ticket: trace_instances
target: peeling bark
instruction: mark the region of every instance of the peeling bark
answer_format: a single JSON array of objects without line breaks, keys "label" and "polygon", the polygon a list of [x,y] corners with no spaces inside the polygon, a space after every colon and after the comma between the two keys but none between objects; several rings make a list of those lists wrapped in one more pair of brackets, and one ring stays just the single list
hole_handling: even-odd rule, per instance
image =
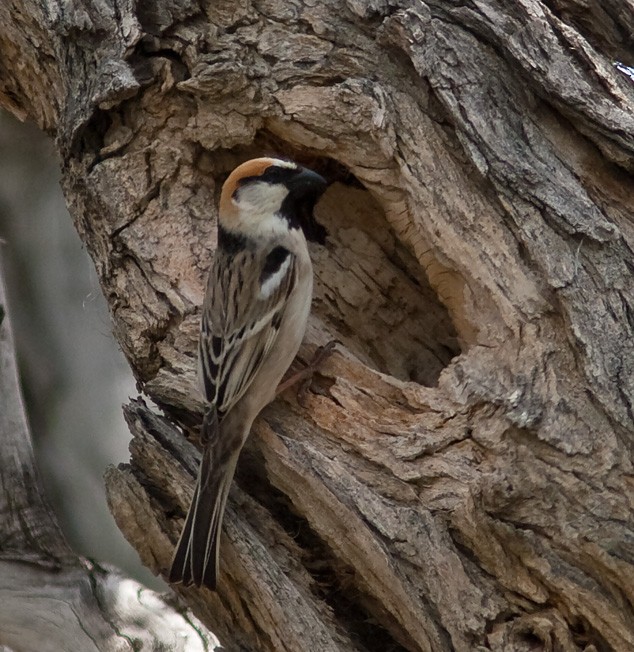
[{"label": "peeling bark", "polygon": [[634,646],[634,537],[632,465],[634,378],[633,203],[634,85],[613,63],[632,64],[633,2],[397,2],[176,1],[60,4],[41,0],[18,10],[15,1],[0,7],[0,104],[55,133],[64,166],[63,186],[77,227],[94,259],[113,317],[115,333],[143,390],[166,414],[161,418],[137,400],[125,408],[133,435],[130,465],[107,471],[109,502],[122,530],[154,572],[165,573],[192,490],[198,453],[180,431],[195,435],[201,405],[195,382],[195,345],[206,272],[212,260],[218,190],[229,171],[245,158],[270,153],[292,156],[325,174],[333,184],[315,210],[328,235],[325,245],[311,244],[316,279],[313,312],[300,359],[334,336],[341,343],[299,403],[291,391],[264,412],[242,457],[226,520],[219,593],[180,591],[230,649],[293,650],[632,650]]}]

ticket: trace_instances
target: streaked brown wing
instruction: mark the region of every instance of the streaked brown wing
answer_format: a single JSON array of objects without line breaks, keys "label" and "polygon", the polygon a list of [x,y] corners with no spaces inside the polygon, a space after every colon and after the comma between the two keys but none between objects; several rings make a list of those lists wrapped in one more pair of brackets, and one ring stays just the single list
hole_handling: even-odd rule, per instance
[{"label": "streaked brown wing", "polygon": [[199,375],[205,397],[222,414],[228,411],[245,393],[276,340],[288,297],[296,281],[296,259],[292,253],[280,246],[260,253],[247,249],[231,254],[218,250],[211,270],[207,288],[206,309],[202,315],[201,332],[199,344]]}]

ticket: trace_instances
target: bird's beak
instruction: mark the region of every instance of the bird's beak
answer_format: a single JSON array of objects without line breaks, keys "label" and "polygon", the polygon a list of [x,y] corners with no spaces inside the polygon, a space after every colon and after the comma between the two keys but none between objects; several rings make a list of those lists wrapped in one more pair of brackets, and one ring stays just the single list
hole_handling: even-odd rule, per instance
[{"label": "bird's beak", "polygon": [[322,176],[311,170],[306,168],[300,168],[299,173],[294,175],[286,184],[290,193],[297,195],[319,195],[324,192],[327,186],[327,182]]}]

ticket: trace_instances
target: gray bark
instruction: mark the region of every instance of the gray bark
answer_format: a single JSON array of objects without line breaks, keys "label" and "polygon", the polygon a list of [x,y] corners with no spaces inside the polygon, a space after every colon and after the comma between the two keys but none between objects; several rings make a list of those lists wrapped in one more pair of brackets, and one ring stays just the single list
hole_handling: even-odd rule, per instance
[{"label": "gray bark", "polygon": [[310,164],[334,182],[315,212],[328,233],[327,245],[312,244],[316,283],[312,317],[300,359],[334,336],[341,342],[300,402],[290,391],[259,418],[238,470],[226,521],[219,592],[180,591],[229,649],[297,650],[631,650],[634,646],[634,536],[632,466],[634,379],[633,203],[634,85],[613,62],[631,63],[634,2],[611,2],[359,2],[198,1],[31,3],[17,11],[17,0],[1,6],[0,103],[55,134],[64,168],[63,185],[76,225],[95,262],[120,343],[144,392],[166,413],[159,417],[138,400],[125,408],[133,435],[130,464],[106,473],[110,506],[123,532],[153,572],[166,572],[191,494],[197,453],[180,431],[196,431],[201,406],[195,383],[195,344],[206,273],[213,255],[216,208],[221,181],[237,162],[273,151]]}]

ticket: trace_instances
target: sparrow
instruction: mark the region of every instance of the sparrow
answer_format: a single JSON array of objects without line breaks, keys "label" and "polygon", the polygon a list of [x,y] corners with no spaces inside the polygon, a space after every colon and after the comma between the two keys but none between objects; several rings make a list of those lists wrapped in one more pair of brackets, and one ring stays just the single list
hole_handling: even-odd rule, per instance
[{"label": "sparrow", "polygon": [[304,335],[312,299],[313,273],[302,222],[326,187],[326,181],[320,175],[293,162],[271,158],[257,158],[241,164],[229,176],[223,185],[219,204],[217,249],[209,275],[202,311],[198,357],[198,374],[205,405],[201,435],[203,450],[194,494],[172,562],[169,582],[215,589],[219,571],[219,542],[224,510],[239,455],[257,415],[275,396],[278,385],[296,355]]}]

